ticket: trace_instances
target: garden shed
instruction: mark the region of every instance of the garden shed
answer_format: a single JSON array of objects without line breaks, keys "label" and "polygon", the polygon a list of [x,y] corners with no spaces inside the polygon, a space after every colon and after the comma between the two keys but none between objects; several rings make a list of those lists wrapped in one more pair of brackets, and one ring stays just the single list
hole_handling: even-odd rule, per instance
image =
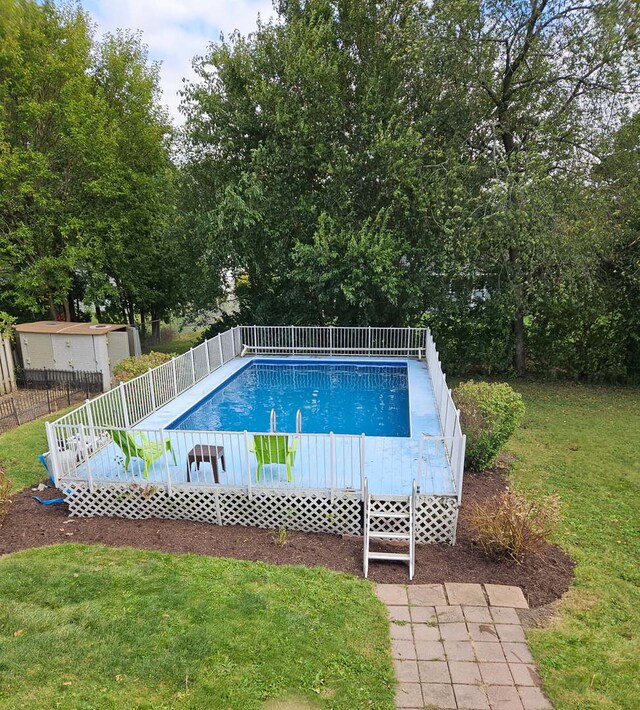
[{"label": "garden shed", "polygon": [[124,358],[141,353],[139,335],[135,327],[119,324],[86,323],[55,321],[41,321],[15,325],[22,363],[26,378],[37,377],[38,373],[46,371],[60,373],[87,372],[97,372],[102,374],[103,390],[110,390],[114,366]]}]

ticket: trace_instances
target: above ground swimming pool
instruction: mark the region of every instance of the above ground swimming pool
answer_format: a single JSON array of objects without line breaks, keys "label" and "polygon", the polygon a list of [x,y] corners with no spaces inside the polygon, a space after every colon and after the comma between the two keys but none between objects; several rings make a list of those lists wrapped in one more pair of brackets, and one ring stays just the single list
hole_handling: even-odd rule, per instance
[{"label": "above ground swimming pool", "polygon": [[277,432],[296,432],[296,412],[301,411],[302,431],[306,433],[326,433],[394,437],[410,437],[408,373],[406,364],[390,365],[333,361],[326,363],[256,358],[165,428],[199,431],[236,431],[269,432],[272,409],[276,414]]}]

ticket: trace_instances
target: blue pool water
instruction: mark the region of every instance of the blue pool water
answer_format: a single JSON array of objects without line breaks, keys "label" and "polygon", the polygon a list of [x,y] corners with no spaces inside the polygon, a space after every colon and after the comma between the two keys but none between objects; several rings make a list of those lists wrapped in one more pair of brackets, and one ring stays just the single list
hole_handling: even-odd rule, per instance
[{"label": "blue pool water", "polygon": [[167,428],[197,431],[234,431],[269,432],[271,409],[276,411],[278,432],[296,432],[296,411],[302,411],[302,431],[307,433],[364,434],[371,436],[410,437],[408,383],[407,365],[381,365],[342,363],[325,364],[284,361],[280,362],[254,360]]}]

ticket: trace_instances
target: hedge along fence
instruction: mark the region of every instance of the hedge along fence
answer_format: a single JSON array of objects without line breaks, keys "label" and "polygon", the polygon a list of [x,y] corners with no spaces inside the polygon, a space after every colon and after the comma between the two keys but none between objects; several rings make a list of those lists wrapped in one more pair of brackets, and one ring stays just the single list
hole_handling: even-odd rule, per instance
[{"label": "hedge along fence", "polygon": [[460,411],[460,419],[463,430],[467,436],[466,455],[466,463],[469,470],[482,471],[492,464],[522,420],[525,409],[522,397],[507,384],[468,381],[459,385],[453,392],[453,398]]},{"label": "hedge along fence", "polygon": [[116,382],[126,382],[135,378],[171,360],[173,356],[171,354],[152,351],[147,354],[129,357],[117,363],[113,369],[114,378]]}]

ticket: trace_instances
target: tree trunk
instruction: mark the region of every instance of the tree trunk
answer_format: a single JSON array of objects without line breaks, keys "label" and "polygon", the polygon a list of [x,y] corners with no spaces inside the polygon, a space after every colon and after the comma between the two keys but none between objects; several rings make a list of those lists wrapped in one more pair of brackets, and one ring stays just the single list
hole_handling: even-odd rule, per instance
[{"label": "tree trunk", "polygon": [[509,259],[515,284],[514,294],[516,302],[515,307],[515,311],[512,323],[512,328],[514,340],[514,350],[513,363],[515,370],[518,375],[524,375],[526,372],[526,351],[524,317],[524,298],[522,278],[520,271],[518,248],[513,247],[509,249]]},{"label": "tree trunk", "polygon": [[[519,260],[519,251],[517,247],[509,247],[509,260],[511,268],[512,277],[515,283],[514,294],[516,300],[514,317],[512,323],[512,329],[514,340],[513,364],[517,375],[524,375],[526,371],[526,351],[524,317],[524,285]],[[500,121],[502,128],[502,140],[506,155],[507,166],[510,163],[515,151],[515,140],[513,132],[506,127],[508,123],[506,107],[500,114]],[[512,194],[513,209],[518,209],[517,201]],[[516,171],[516,180],[520,176]],[[512,164],[510,170],[515,169]]]},{"label": "tree trunk", "polygon": [[140,311],[140,335],[142,339],[146,338],[146,313],[144,309]]},{"label": "tree trunk", "polygon": [[152,339],[154,343],[160,343],[160,327],[161,325],[159,313],[153,310],[151,314],[152,318]]},{"label": "tree trunk", "polygon": [[94,304],[95,308],[95,312],[97,320],[100,321],[102,316],[101,312],[101,308],[97,303]]},{"label": "tree trunk", "polygon": [[71,322],[72,319],[71,314],[71,310],[69,301],[68,297],[65,297],[63,301],[64,312],[65,316],[65,321],[70,322]]},{"label": "tree trunk", "polygon": [[126,304],[126,310],[128,322],[129,325],[135,325],[135,311],[133,302],[127,297]]},{"label": "tree trunk", "polygon": [[50,316],[52,320],[56,320],[57,319],[57,315],[54,301],[51,293],[49,293],[48,296],[48,303]]},{"label": "tree trunk", "polygon": [[518,306],[513,322],[514,342],[515,346],[514,355],[514,366],[518,375],[522,375],[526,374],[526,354],[525,339],[524,316],[521,308]]}]

